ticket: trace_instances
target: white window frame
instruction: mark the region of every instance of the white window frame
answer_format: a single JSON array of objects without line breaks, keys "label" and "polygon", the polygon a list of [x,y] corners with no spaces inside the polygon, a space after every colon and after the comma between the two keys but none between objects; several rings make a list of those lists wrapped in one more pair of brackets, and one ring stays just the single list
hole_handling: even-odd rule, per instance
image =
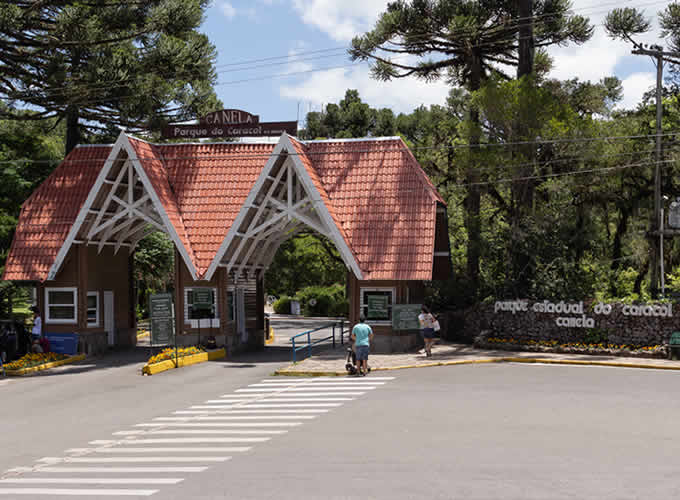
[{"label": "white window frame", "polygon": [[[220,313],[218,291],[216,287],[204,286],[198,286],[194,287],[184,287],[184,323],[191,326],[191,328],[199,328],[199,322],[201,320],[200,327],[219,328],[220,324]],[[208,288],[212,290],[214,295],[215,318],[208,320],[189,319],[189,306],[188,297],[189,291],[201,288]]]},{"label": "white window frame", "polygon": [[388,305],[390,319],[386,320],[378,320],[370,319],[366,317],[365,320],[368,324],[379,325],[392,325],[392,319],[393,307],[396,302],[396,287],[372,287],[370,288],[360,288],[360,306],[359,313],[360,315],[364,314],[364,308],[368,306],[364,301],[364,292],[391,292],[391,299],[392,299]]},{"label": "white window frame", "polygon": [[[78,324],[78,291],[77,287],[45,287],[45,317],[44,319],[46,324]],[[52,292],[71,292],[73,297],[74,319],[64,319],[50,318],[50,312],[49,293]],[[64,304],[52,304],[55,306],[65,306],[70,307],[70,305]]]},{"label": "white window frame", "polygon": [[86,313],[87,319],[87,327],[96,327],[100,326],[100,302],[99,295],[100,295],[98,291],[88,291],[87,294],[88,299],[92,296],[96,297],[96,307],[95,305],[96,318],[95,322],[89,322],[89,313],[91,309],[88,304]]}]

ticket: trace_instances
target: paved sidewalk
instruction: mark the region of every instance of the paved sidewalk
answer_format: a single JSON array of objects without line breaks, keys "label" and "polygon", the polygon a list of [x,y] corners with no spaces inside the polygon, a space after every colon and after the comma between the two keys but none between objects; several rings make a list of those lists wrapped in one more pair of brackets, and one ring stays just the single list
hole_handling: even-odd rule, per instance
[{"label": "paved sidewalk", "polygon": [[[540,352],[527,352],[480,349],[469,345],[441,342],[432,347],[432,357],[426,357],[424,353],[417,352],[386,354],[370,354],[369,365],[372,370],[388,370],[462,364],[506,362],[611,366],[637,368],[680,370],[680,361],[655,358],[627,357],[600,355],[571,354]],[[276,371],[277,375],[308,375],[313,376],[348,375],[344,368],[347,356],[346,347],[339,347],[333,350],[322,351],[310,358]]]}]

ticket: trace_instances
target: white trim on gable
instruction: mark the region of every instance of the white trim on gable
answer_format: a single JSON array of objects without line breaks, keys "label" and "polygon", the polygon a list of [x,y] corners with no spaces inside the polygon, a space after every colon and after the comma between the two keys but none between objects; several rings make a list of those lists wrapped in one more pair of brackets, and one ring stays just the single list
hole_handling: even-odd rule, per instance
[{"label": "white trim on gable", "polygon": [[[256,250],[256,245],[261,245],[265,248],[270,246],[261,236],[252,237],[270,225],[276,229],[280,224],[273,224],[279,221],[290,221],[294,219],[328,237],[337,249],[346,265],[360,281],[363,277],[361,270],[351,250],[341,234],[287,134],[283,134],[249,193],[239,212],[202,279],[210,280],[236,236],[242,239],[227,265],[228,270],[234,268],[237,275],[247,267],[246,262],[254,253],[259,254],[263,249]],[[287,173],[286,204],[281,199],[277,200],[272,197],[273,191],[279,188],[283,173]],[[238,231],[251,208],[257,208],[257,212],[252,220],[251,226],[243,234]],[[268,204],[280,212],[270,217],[267,221],[257,226],[257,222]],[[284,153],[287,157],[276,178],[271,174],[276,162]],[[313,207],[315,215],[305,214],[306,210],[300,210],[304,205]],[[292,182],[293,174],[299,181],[296,187],[297,195],[294,197]],[[272,182],[268,192],[261,191],[266,181]],[[256,207],[255,200],[259,195],[264,195],[264,199]],[[299,183],[303,186],[305,194],[302,198]],[[241,262],[237,265],[236,260],[240,256]],[[260,261],[259,255],[255,258]]]},{"label": "white trim on gable", "polygon": [[[302,181],[307,192],[312,198],[315,210],[330,232],[328,236],[339,252],[345,263],[352,271],[357,279],[362,280],[363,275],[354,255],[341,234],[327,207],[323,202],[320,195],[306,169],[302,163],[299,155],[296,154],[291,156],[293,161],[296,166],[296,173]],[[289,137],[285,134],[282,138],[282,142],[285,141],[290,149],[294,151],[294,147]]]},{"label": "white trim on gable", "polygon": [[[107,184],[118,185],[127,170],[122,168],[118,179],[112,183],[106,179],[114,164],[119,158],[121,152],[125,151],[128,156],[126,161],[129,161],[143,186],[162,222],[162,226],[153,218],[139,210],[137,205],[131,206],[130,215],[144,220],[170,235],[171,239],[182,256],[193,279],[197,280],[197,272],[190,258],[187,250],[182,243],[149,179],[126,134],[121,132],[104,164],[63,244],[58,253],[53,264],[48,273],[47,280],[54,280],[85,221],[103,185]],[[100,225],[102,212],[100,210],[92,230],[104,230],[104,224]],[[104,243],[105,239],[100,239],[99,246],[100,250]],[[114,196],[112,191],[106,199],[110,200]],[[107,226],[114,223],[107,222]]]},{"label": "white trim on gable", "polygon": [[254,206],[255,199],[260,189],[268,177],[272,169],[282,152],[283,148],[283,143],[279,141],[270,156],[260,174],[249,193],[241,208],[219,248],[213,260],[207,270],[203,278],[205,280],[210,280],[227,250],[247,214],[249,207]]},{"label": "white trim on gable", "polygon": [[53,280],[58,272],[91,208],[101,187],[118,156],[123,146],[123,143],[127,141],[125,134],[121,132],[102,168],[97,178],[77,216],[75,221],[70,230],[55,259],[55,260],[48,273],[47,280]]},{"label": "white trim on gable", "polygon": [[[135,170],[147,193],[151,198],[153,204],[156,211],[160,216],[167,232],[173,242],[181,255],[194,281],[198,279],[197,272],[187,250],[184,246],[173,224],[171,223],[166,211],[151,183],[134,149],[127,139],[123,145],[128,153],[128,157],[135,169]],[[136,216],[144,216],[137,211]]]}]

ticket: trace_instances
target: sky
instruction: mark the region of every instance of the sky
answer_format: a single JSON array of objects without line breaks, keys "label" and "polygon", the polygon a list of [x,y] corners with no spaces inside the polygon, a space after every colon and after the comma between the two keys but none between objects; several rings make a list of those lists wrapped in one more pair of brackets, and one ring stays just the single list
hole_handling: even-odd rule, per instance
[{"label": "sky", "polygon": [[[260,116],[260,121],[276,121],[303,120],[307,111],[320,111],[325,104],[340,102],[348,88],[357,89],[363,101],[375,108],[387,107],[398,113],[408,113],[420,105],[443,104],[450,88],[444,82],[427,83],[413,78],[381,82],[371,79],[367,63],[352,63],[346,52],[352,37],[370,30],[387,5],[388,0],[213,0],[201,29],[218,49],[216,92],[226,108],[241,109]],[[570,45],[549,50],[555,62],[550,76],[561,79],[577,78],[595,82],[606,76],[616,76],[623,81],[623,100],[618,107],[635,107],[643,93],[654,86],[656,69],[649,57],[632,55],[630,45],[607,37],[601,24],[607,12],[614,7],[640,7],[652,22],[653,30],[638,40],[647,43],[658,43],[659,31],[656,14],[670,2],[649,0],[572,0],[573,13],[588,16],[595,27],[594,36],[582,46]]]}]

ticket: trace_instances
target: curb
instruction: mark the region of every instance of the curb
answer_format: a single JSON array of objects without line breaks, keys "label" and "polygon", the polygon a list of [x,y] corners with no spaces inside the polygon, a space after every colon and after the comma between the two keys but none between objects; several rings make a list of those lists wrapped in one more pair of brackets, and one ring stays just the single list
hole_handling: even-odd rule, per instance
[{"label": "curb", "polygon": [[[226,350],[223,348],[218,350],[191,355],[178,358],[177,363],[177,368],[214,360],[224,358],[226,355]],[[165,360],[151,365],[147,364],[142,367],[142,375],[152,375],[176,368],[174,360]]]},{"label": "curb", "polygon": [[[617,362],[578,360],[560,360],[533,358],[511,357],[504,357],[500,358],[489,358],[469,360],[445,361],[419,364],[405,365],[390,367],[374,367],[370,371],[386,371],[415,368],[423,368],[441,366],[480,364],[509,362],[510,363],[574,365],[587,366],[600,366],[630,368],[671,370],[680,370],[680,365],[676,366],[671,366]],[[340,376],[347,375],[347,371],[319,372],[315,371],[293,370],[284,369],[275,371],[273,375],[280,376]]]},{"label": "curb", "polygon": [[61,360],[55,361],[41,365],[14,370],[6,370],[6,376],[25,376],[29,374],[72,363],[86,359],[86,354],[80,354]]}]

